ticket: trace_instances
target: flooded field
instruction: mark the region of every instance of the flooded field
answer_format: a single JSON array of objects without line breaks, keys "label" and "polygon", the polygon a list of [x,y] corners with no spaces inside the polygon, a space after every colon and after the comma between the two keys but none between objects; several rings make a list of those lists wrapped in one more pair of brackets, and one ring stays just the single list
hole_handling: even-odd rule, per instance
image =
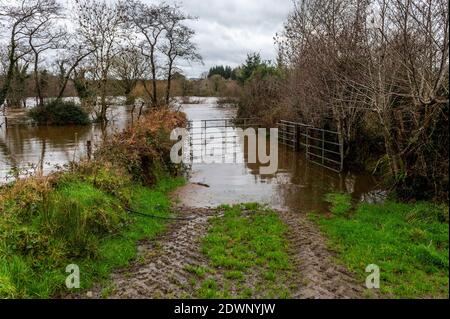
[{"label": "flooded field", "polygon": [[[374,201],[379,199],[380,192],[377,188],[376,180],[369,174],[350,172],[338,174],[307,161],[305,155],[301,152],[295,152],[291,149],[279,144],[278,172],[271,175],[263,175],[259,173],[260,164],[249,164],[247,160],[248,156],[247,144],[242,141],[237,141],[236,154],[231,154],[236,158],[243,158],[242,163],[225,164],[221,163],[213,164],[193,164],[190,180],[193,184],[189,184],[179,190],[178,195],[183,204],[192,207],[202,207],[245,202],[252,202],[265,203],[275,208],[284,210],[317,211],[324,211],[328,205],[323,201],[324,194],[335,191],[344,191],[352,194],[355,201]],[[200,104],[184,105],[182,109],[187,115],[190,120],[218,119],[231,117],[235,114],[233,109],[218,107],[213,100],[207,100],[206,103]],[[205,184],[210,187],[201,186],[195,183]]]},{"label": "flooded field", "polygon": [[[224,164],[193,164],[190,179],[191,183],[180,189],[177,194],[184,205],[194,207],[203,207],[244,202],[253,202],[266,203],[278,209],[288,209],[304,211],[323,211],[326,207],[323,198],[324,194],[333,191],[344,191],[350,193],[356,201],[367,200],[372,201],[377,199],[380,192],[373,177],[368,174],[349,172],[338,174],[308,162],[302,152],[295,152],[283,145],[279,145],[278,171],[271,175],[260,175],[259,164],[248,164],[248,151],[244,142],[238,140],[234,157],[242,159],[242,163]],[[131,108],[121,106],[111,107],[110,114],[111,121],[106,129],[97,124],[83,127],[68,127],[13,125],[0,128],[0,182],[7,181],[12,169],[31,169],[40,166],[46,174],[58,166],[64,164],[85,154],[87,141],[93,141],[94,144],[115,131],[122,130],[132,121]],[[214,98],[203,98],[199,104],[186,104],[181,107],[190,120],[227,118],[233,117],[235,110],[229,107],[219,107]],[[199,185],[194,183],[207,184],[209,187]]]},{"label": "flooded field", "polygon": [[49,173],[57,167],[86,154],[86,141],[92,141],[93,145],[115,131],[123,130],[132,120],[131,107],[119,106],[112,106],[109,111],[109,115],[110,121],[106,127],[99,124],[94,124],[86,126],[42,126],[22,124],[3,126],[0,129],[0,183],[7,182],[14,170],[18,170],[24,173],[33,171],[38,168],[42,169],[44,173]]}]

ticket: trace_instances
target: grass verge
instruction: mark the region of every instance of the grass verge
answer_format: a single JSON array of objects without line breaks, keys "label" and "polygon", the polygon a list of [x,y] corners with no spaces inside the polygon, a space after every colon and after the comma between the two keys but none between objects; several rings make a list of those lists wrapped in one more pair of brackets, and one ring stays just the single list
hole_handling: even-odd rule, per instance
[{"label": "grass verge", "polygon": [[105,279],[111,270],[125,265],[136,256],[136,241],[144,239],[150,239],[163,230],[165,225],[164,221],[129,213],[133,212],[164,216],[170,213],[167,193],[183,181],[178,178],[186,166],[172,163],[169,156],[173,142],[169,137],[172,129],[184,126],[186,118],[182,113],[170,111],[169,107],[151,111],[123,131],[109,136],[96,149],[90,161],[70,162],[65,169],[46,176],[37,176],[21,179],[0,187],[0,298],[45,298],[68,293],[65,284],[68,274],[65,270],[69,264],[78,264],[80,272],[80,289],[88,288],[93,282]]},{"label": "grass verge", "polygon": [[425,202],[410,204],[400,203],[389,201],[382,204],[374,204],[364,203],[360,204],[350,213],[351,206],[350,197],[336,194],[325,197],[331,204],[332,217],[310,215],[328,237],[331,248],[338,252],[338,259],[363,280],[370,274],[364,271],[369,264],[375,264],[380,267],[380,291],[385,297],[406,298],[448,298],[449,288],[449,240],[448,207]]},{"label": "grass verge", "polygon": [[196,288],[196,296],[202,298],[289,298],[289,278],[292,274],[292,266],[288,254],[288,245],[285,236],[287,229],[275,212],[255,204],[244,204],[232,206],[223,206],[224,216],[211,219],[211,227],[202,241],[202,251],[208,260],[208,267],[190,267],[189,269],[200,281]]},{"label": "grass verge", "polygon": [[0,298],[48,298],[56,295],[80,291],[78,289],[68,290],[65,285],[66,277],[66,265],[77,264],[80,270],[80,289],[89,288],[93,283],[107,279],[109,274],[113,269],[125,266],[136,257],[137,252],[136,245],[138,240],[151,239],[164,230],[165,224],[164,220],[145,217],[130,214],[126,208],[136,211],[161,216],[170,215],[170,204],[168,192],[183,182],[180,178],[164,177],[150,189],[130,180],[117,169],[104,167],[90,174],[67,172],[59,176],[56,182],[50,182],[48,178],[32,178],[18,182],[3,189],[1,193],[0,236]]}]

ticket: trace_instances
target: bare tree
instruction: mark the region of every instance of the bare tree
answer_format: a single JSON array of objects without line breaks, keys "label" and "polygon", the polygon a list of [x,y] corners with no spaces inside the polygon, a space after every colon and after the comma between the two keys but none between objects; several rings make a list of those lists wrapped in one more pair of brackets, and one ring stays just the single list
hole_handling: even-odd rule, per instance
[{"label": "bare tree", "polygon": [[448,82],[449,72],[448,67],[449,25],[448,4],[445,0],[429,1],[411,0],[393,1],[379,0],[374,4],[377,23],[369,32],[370,49],[366,52],[371,58],[366,70],[367,79],[358,86],[364,85],[368,92],[370,104],[377,114],[381,125],[391,169],[397,182],[404,187],[420,180],[433,186],[436,195],[442,187],[442,181],[438,176],[448,176],[448,155],[443,157],[446,152],[442,148],[441,143],[448,139]]},{"label": "bare tree", "polygon": [[7,29],[8,37],[8,64],[0,92],[0,105],[3,105],[10,89],[15,67],[18,61],[33,51],[28,44],[29,34],[40,25],[35,23],[42,16],[46,15],[48,11],[53,10],[55,4],[54,0],[19,0],[17,1],[8,1],[8,4],[0,6],[0,18],[2,22],[2,26]]},{"label": "bare tree", "polygon": [[165,100],[166,104],[169,104],[172,77],[174,72],[176,69],[176,60],[183,60],[191,62],[201,62],[202,60],[201,56],[197,53],[197,47],[195,43],[193,43],[192,39],[195,34],[195,31],[188,27],[182,24],[184,20],[193,19],[193,18],[183,13],[176,7],[171,9],[171,10],[165,25],[165,42],[161,45],[161,50],[166,57],[167,77],[166,95]]},{"label": "bare tree", "polygon": [[[443,150],[438,141],[448,141],[448,131],[443,123],[448,122],[448,54],[449,22],[447,1],[399,0],[298,0],[284,30],[278,40],[281,61],[286,67],[289,77],[285,84],[285,104],[296,111],[299,117],[316,125],[333,125],[340,131],[346,145],[355,145],[357,153],[363,146],[357,142],[363,131],[371,130],[367,140],[377,135],[383,139],[387,163],[393,177],[406,187],[413,180],[422,180],[435,188],[435,195],[446,186],[444,176],[448,175],[448,157],[442,157]],[[347,154],[353,152],[347,148]]]},{"label": "bare tree", "polygon": [[151,92],[147,87],[146,81],[143,81],[144,86],[151,98],[151,103],[154,107],[158,104],[157,81],[157,74],[158,70],[157,65],[157,50],[160,43],[161,37],[163,37],[170,14],[171,8],[169,5],[163,3],[158,5],[147,5],[138,0],[132,0],[126,3],[127,11],[126,18],[127,16],[128,27],[137,32],[143,40],[140,44],[141,52],[149,59],[151,76],[152,88]]},{"label": "bare tree", "polygon": [[25,29],[28,45],[31,51],[32,56],[35,87],[38,101],[37,106],[43,106],[44,102],[42,83],[39,67],[42,55],[49,50],[57,50],[61,45],[66,35],[66,30],[61,26],[56,26],[57,19],[61,18],[62,8],[60,4],[54,0],[47,0],[40,14],[36,15],[34,19],[26,24]]},{"label": "bare tree", "polygon": [[143,79],[148,69],[148,58],[141,53],[140,49],[130,45],[123,48],[119,54],[115,58],[113,62],[112,73],[114,77],[119,80],[119,85],[123,91],[126,97],[126,103],[130,104],[134,103],[131,95],[138,82]]},{"label": "bare tree", "polygon": [[120,47],[118,44],[122,35],[122,29],[124,21],[123,7],[121,3],[117,2],[109,5],[106,1],[94,0],[76,0],[76,5],[77,20],[79,29],[78,31],[84,43],[92,49],[93,53],[91,56],[92,70],[92,80],[97,83],[97,92],[100,99],[100,106],[97,112],[97,120],[103,122],[107,121],[107,110],[109,106],[107,99],[107,89],[111,73],[111,69],[115,58],[120,52]]},{"label": "bare tree", "polygon": [[81,62],[91,55],[95,51],[95,47],[85,47],[82,43],[77,40],[77,34],[75,33],[71,35],[70,34],[65,45],[59,49],[59,56],[55,62],[57,65],[59,77],[59,92],[56,99],[61,99],[63,96],[66,89],[68,83],[77,67],[79,66]]}]

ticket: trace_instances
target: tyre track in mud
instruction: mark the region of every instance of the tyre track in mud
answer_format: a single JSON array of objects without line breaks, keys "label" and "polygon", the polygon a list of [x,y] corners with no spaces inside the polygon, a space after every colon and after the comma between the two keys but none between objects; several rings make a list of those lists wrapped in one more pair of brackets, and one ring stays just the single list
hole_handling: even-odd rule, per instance
[{"label": "tyre track in mud", "polygon": [[288,225],[289,230],[287,236],[290,246],[290,255],[294,258],[297,268],[303,279],[303,285],[294,293],[293,298],[308,299],[352,299],[361,298],[364,290],[362,283],[358,283],[350,272],[342,266],[333,261],[333,255],[326,246],[326,240],[314,224],[308,220],[305,214],[284,211],[278,213],[283,222]]},{"label": "tyre track in mud", "polygon": [[[118,299],[127,298],[139,299],[146,298],[186,298],[191,296],[189,280],[193,276],[184,267],[189,264],[200,265],[207,265],[206,261],[200,250],[201,245],[200,240],[206,234],[209,218],[217,214],[217,210],[181,207],[177,216],[191,218],[187,220],[177,220],[169,224],[165,233],[153,241],[141,242],[138,247],[139,255],[138,260],[144,260],[141,262],[137,262],[130,267],[115,273],[111,276],[113,289],[108,298]],[[97,289],[93,295],[94,298],[101,298],[101,290]]]},{"label": "tyre track in mud", "polygon": [[[198,284],[192,283],[193,275],[184,268],[188,265],[208,267],[208,261],[201,251],[201,240],[207,232],[209,226],[208,219],[222,213],[216,209],[180,207],[178,216],[192,218],[188,220],[176,220],[170,224],[164,234],[152,241],[141,242],[138,248],[139,254],[138,261],[128,268],[116,272],[111,276],[112,286],[111,293],[106,297],[115,299],[128,298],[138,299],[147,298],[195,298],[195,289]],[[289,243],[289,253],[298,278],[292,283],[296,286],[291,288],[291,298],[335,299],[340,298],[361,298],[364,290],[362,283],[357,283],[352,274],[343,267],[334,262],[332,253],[326,248],[326,241],[314,224],[309,221],[304,214],[283,211],[279,212],[280,219],[288,226],[287,239]],[[96,287],[89,294],[89,298],[102,298],[102,287]],[[220,283],[219,272],[215,277]]]}]

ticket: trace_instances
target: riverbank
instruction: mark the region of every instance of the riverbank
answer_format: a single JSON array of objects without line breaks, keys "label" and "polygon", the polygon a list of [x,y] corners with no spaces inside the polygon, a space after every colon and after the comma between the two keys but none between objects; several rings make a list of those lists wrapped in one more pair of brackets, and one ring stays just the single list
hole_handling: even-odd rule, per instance
[{"label": "riverbank", "polygon": [[[150,240],[165,229],[168,220],[131,214],[129,210],[160,217],[171,217],[171,213],[168,192],[183,183],[183,179],[167,177],[162,178],[154,187],[150,188],[131,182],[122,182],[123,175],[114,169],[108,168],[97,174],[81,174],[77,172],[67,172],[60,174],[56,180],[54,176],[44,177],[36,177],[21,181],[1,192],[2,213],[0,219],[1,248],[0,253],[0,298],[48,298],[66,291],[65,280],[69,274],[65,272],[66,266],[70,264],[78,265],[80,270],[80,289],[87,289],[95,282],[105,280],[113,269],[125,266],[137,256],[136,243],[141,240]],[[118,194],[114,196],[102,186],[107,186]],[[101,185],[93,181],[101,176],[102,180]]]},{"label": "riverbank", "polygon": [[350,196],[343,194],[330,194],[325,199],[330,202],[330,214],[326,216],[319,214],[311,214],[312,219],[328,239],[328,247],[337,254],[336,261],[346,267],[356,275],[358,280],[363,281],[370,274],[365,271],[367,266],[372,264],[378,266],[380,270],[380,294],[387,298],[448,298],[449,290],[449,218],[447,205],[427,202],[409,203],[403,203],[388,201],[382,204],[361,203],[356,205],[351,202]]},{"label": "riverbank", "polygon": [[67,293],[66,280],[66,266],[76,265],[80,272],[79,289],[86,289],[96,282],[106,279],[113,269],[126,265],[137,256],[136,246],[138,241],[151,239],[163,231],[168,220],[172,217],[171,204],[168,194],[171,190],[183,183],[182,167],[174,166],[168,157],[171,146],[169,139],[170,129],[183,125],[184,115],[165,109],[154,111],[134,126],[112,136],[94,152],[93,159],[70,163],[66,168],[46,176],[39,175],[17,180],[0,188],[0,298],[47,298]]}]

